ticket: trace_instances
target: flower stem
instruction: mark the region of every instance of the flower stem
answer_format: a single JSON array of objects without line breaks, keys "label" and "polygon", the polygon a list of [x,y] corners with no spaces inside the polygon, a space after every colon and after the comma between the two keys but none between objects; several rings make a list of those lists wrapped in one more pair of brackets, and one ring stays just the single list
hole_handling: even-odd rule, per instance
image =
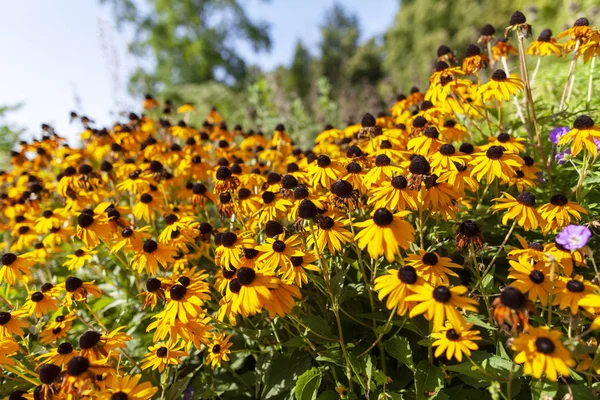
[{"label": "flower stem", "polygon": [[563,92],[560,103],[559,108],[559,112],[564,110],[565,103],[566,97],[568,90],[569,85],[572,75],[574,75],[575,68],[578,49],[579,49],[579,39],[576,43],[574,50],[573,57],[571,61]]},{"label": "flower stem", "polygon": [[553,260],[552,262],[551,260],[550,275],[549,289],[548,300],[548,310],[547,325],[550,327],[552,323],[552,299],[554,284],[556,261],[557,260]]},{"label": "flower stem", "polygon": [[587,108],[589,109],[591,101],[593,89],[593,77],[595,65],[595,61],[596,59],[595,54],[592,58],[590,67],[589,80],[588,87],[587,104]]},{"label": "flower stem", "polygon": [[[473,268],[477,281],[482,281],[481,274],[479,270],[479,264],[477,260],[475,251],[473,243],[469,243],[469,253],[471,257],[473,264]],[[486,291],[485,287],[482,283],[481,288],[481,294],[484,300],[488,314],[488,318],[492,316],[491,307]]]},{"label": "flower stem", "polygon": [[502,243],[498,249],[496,253],[486,268],[481,276],[481,279],[479,279],[475,286],[473,290],[476,290],[482,283],[482,281],[489,272],[500,253],[504,248],[515,227],[517,223],[517,219],[515,219],[510,229],[504,239]]},{"label": "flower stem", "polygon": [[348,352],[344,339],[341,321],[339,313],[339,308],[331,287],[329,272],[327,269],[327,265],[319,248],[312,220],[309,220],[309,227],[314,243],[314,248],[318,255],[321,265],[321,267],[327,290],[332,304],[332,310],[334,314],[338,331],[338,339],[345,361],[346,376],[348,380],[349,391],[353,392],[352,370]]}]

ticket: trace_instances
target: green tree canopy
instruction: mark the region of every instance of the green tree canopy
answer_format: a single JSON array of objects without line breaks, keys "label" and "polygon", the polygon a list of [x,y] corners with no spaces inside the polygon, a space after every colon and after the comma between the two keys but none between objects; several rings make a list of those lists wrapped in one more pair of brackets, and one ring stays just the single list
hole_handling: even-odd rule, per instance
[{"label": "green tree canopy", "polygon": [[344,65],[355,53],[358,47],[358,40],[360,35],[359,22],[357,16],[350,13],[340,4],[336,3],[326,14],[324,22],[321,28],[321,38],[320,47],[321,57],[320,61],[321,69],[321,75],[327,78],[333,86],[334,92],[345,80]]},{"label": "green tree canopy", "polygon": [[252,21],[247,15],[239,0],[101,0],[103,3],[112,3],[119,26],[130,25],[135,29],[135,35],[129,50],[135,55],[148,62],[149,66],[138,68],[131,78],[130,91],[135,92],[157,90],[163,85],[167,87],[185,84],[196,84],[216,80],[234,84],[243,84],[247,75],[247,66],[236,50],[235,44],[240,41],[248,42],[255,51],[269,50],[271,45],[267,23]]}]

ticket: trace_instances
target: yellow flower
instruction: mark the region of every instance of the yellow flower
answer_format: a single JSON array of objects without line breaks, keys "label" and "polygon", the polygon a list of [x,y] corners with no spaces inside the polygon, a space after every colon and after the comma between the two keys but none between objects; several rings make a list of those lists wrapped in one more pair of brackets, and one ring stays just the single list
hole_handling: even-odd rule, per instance
[{"label": "yellow flower", "polygon": [[401,219],[411,213],[408,211],[402,211],[394,214],[386,208],[380,208],[373,212],[371,218],[363,222],[353,224],[359,228],[363,228],[355,237],[359,247],[363,249],[367,248],[369,254],[372,258],[377,259],[384,255],[389,262],[393,262],[397,254],[399,254],[399,246],[407,250],[410,242],[414,242],[414,236],[415,230],[410,224]]},{"label": "yellow flower", "polygon": [[569,367],[575,367],[575,361],[560,340],[561,332],[557,330],[551,330],[545,327],[536,328],[530,327],[527,332],[520,335],[513,340],[512,349],[519,353],[515,357],[514,361],[519,364],[524,364],[523,371],[526,375],[531,375],[537,379],[541,378],[543,374],[551,381],[557,381],[559,374],[566,377],[570,375]]},{"label": "yellow flower", "polygon": [[151,368],[153,370],[157,369],[161,374],[165,369],[165,368],[171,365],[177,365],[183,363],[179,358],[190,355],[186,352],[181,350],[184,346],[173,343],[167,343],[166,345],[158,344],[148,347],[149,351],[144,356],[141,367],[143,369]]},{"label": "yellow flower", "polygon": [[509,220],[516,220],[518,225],[523,227],[525,230],[536,229],[541,226],[544,226],[544,221],[534,207],[535,205],[535,197],[532,193],[525,191],[519,194],[516,198],[505,192],[503,194],[504,197],[491,200],[497,203],[491,207],[493,214],[499,210],[507,210],[502,218],[502,223],[506,226]]},{"label": "yellow flower", "polygon": [[485,102],[491,99],[494,99],[499,102],[504,100],[505,101],[510,100],[511,96],[513,96],[524,88],[524,83],[520,79],[508,77],[504,70],[497,69],[491,76],[490,80],[486,83],[480,86],[476,93],[481,96]]},{"label": "yellow flower", "polygon": [[481,339],[477,330],[470,330],[473,326],[473,324],[464,323],[457,325],[447,322],[444,327],[437,332],[431,334],[432,338],[436,340],[431,345],[436,348],[434,356],[439,358],[445,351],[445,356],[447,360],[454,358],[461,363],[464,355],[471,356],[471,350],[477,350],[479,346],[474,342]]},{"label": "yellow flower", "polygon": [[229,361],[229,355],[231,351],[229,350],[232,345],[229,341],[232,335],[227,335],[224,333],[217,333],[213,334],[210,340],[211,345],[207,349],[206,364],[210,366],[214,369],[216,366],[220,367],[223,362]]},{"label": "yellow flower", "polygon": [[460,326],[464,323],[464,319],[458,308],[468,311],[477,312],[477,306],[478,302],[474,299],[462,296],[468,292],[468,288],[464,286],[458,286],[450,287],[445,285],[433,286],[426,284],[421,286],[414,286],[415,293],[406,298],[407,301],[414,301],[419,303],[412,308],[409,315],[411,318],[423,314],[427,320],[433,321],[433,331],[437,331],[443,328],[446,318],[454,326]]}]

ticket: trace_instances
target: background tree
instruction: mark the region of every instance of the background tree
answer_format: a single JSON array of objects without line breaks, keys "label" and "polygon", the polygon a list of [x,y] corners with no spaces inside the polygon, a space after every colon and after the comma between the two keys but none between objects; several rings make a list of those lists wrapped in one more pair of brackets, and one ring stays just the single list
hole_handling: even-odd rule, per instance
[{"label": "background tree", "polygon": [[335,94],[339,87],[345,80],[345,73],[344,65],[355,53],[358,47],[358,40],[360,35],[359,22],[357,16],[348,12],[340,3],[336,3],[325,15],[325,19],[321,28],[320,57],[321,75],[327,78],[332,85]]},{"label": "background tree", "polygon": [[298,40],[295,51],[292,63],[289,69],[287,79],[287,90],[291,93],[295,93],[300,99],[305,100],[310,91],[312,83],[311,64],[311,57],[307,48],[303,45],[302,41]]},{"label": "background tree", "polygon": [[0,166],[4,167],[8,164],[10,152],[18,142],[19,137],[24,131],[24,129],[17,127],[7,119],[7,115],[11,112],[19,109],[22,105],[12,105],[8,106],[0,106]]},{"label": "background tree", "polygon": [[135,29],[135,35],[129,49],[132,53],[147,62],[148,66],[138,68],[131,78],[130,91],[138,93],[184,84],[196,84],[211,81],[222,81],[232,85],[243,85],[247,74],[247,65],[238,54],[234,44],[244,40],[256,51],[269,50],[271,45],[267,24],[262,21],[252,21],[246,14],[239,0],[145,0],[145,2],[132,0],[100,0],[105,3],[112,3],[119,26],[130,25]]}]

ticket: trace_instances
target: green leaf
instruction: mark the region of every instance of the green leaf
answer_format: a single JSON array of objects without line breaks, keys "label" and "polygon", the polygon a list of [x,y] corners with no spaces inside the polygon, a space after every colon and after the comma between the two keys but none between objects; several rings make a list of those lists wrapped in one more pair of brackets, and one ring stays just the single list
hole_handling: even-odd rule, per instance
[{"label": "green leaf", "polygon": [[532,400],[543,400],[547,397],[554,398],[558,390],[558,382],[552,382],[545,380],[535,380],[531,382],[531,386]]},{"label": "green leaf", "polygon": [[412,358],[412,351],[410,347],[407,339],[403,337],[396,337],[387,341],[384,345],[385,350],[393,357],[408,367],[411,371],[415,372],[415,367],[414,362]]},{"label": "green leaf", "polygon": [[301,347],[304,345],[304,340],[299,336],[295,336],[282,344],[283,347],[288,347],[292,348]]},{"label": "green leaf", "polygon": [[317,400],[339,400],[340,397],[338,393],[334,391],[326,391],[322,393],[321,393],[318,398]]},{"label": "green leaf", "polygon": [[[495,381],[506,382],[513,366],[512,361],[483,351],[473,352],[471,358],[478,365],[476,366],[468,362],[455,365],[448,365],[444,367],[448,370],[459,373],[459,378],[469,385],[473,382],[463,379],[464,376],[475,379],[478,381],[491,382]],[[515,379],[521,376],[520,367],[516,366],[512,377]]]},{"label": "green leaf", "polygon": [[294,385],[300,375],[310,368],[311,358],[309,354],[299,351],[297,351],[288,356],[276,353],[266,373],[262,398],[269,398],[290,390]]},{"label": "green leaf", "polygon": [[416,399],[421,400],[430,399],[437,394],[444,387],[444,379],[442,370],[438,367],[432,366],[425,360],[419,362],[415,375],[415,381]]},{"label": "green leaf", "polygon": [[476,326],[482,327],[491,330],[497,330],[497,328],[487,323],[480,319],[477,315],[473,314],[469,314],[469,315],[465,317],[466,322],[470,323]]},{"label": "green leaf", "polygon": [[318,391],[322,379],[322,375],[318,368],[311,368],[302,374],[298,379],[295,386],[294,390],[295,398],[298,400],[316,400]]},{"label": "green leaf", "polygon": [[335,340],[336,338],[332,333],[330,328],[328,324],[321,316],[308,314],[301,317],[301,319],[308,328],[315,333],[319,335],[330,339]]}]

